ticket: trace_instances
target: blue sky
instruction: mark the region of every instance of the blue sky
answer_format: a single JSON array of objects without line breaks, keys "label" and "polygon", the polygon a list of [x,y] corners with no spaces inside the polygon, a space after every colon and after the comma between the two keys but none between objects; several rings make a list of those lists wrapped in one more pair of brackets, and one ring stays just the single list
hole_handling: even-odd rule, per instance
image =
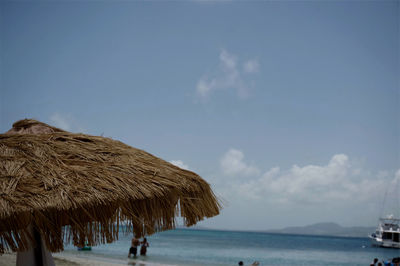
[{"label": "blue sky", "polygon": [[233,229],[264,229],[332,220],[345,225],[373,225],[379,215],[383,192],[394,178],[400,178],[400,169],[399,40],[399,1],[339,1],[209,2],[203,1],[181,2],[14,2],[2,1],[1,6],[1,81],[0,131],[5,132],[17,119],[34,118],[72,131],[115,138],[197,172],[209,182],[226,203],[221,216],[202,222],[205,226]]}]

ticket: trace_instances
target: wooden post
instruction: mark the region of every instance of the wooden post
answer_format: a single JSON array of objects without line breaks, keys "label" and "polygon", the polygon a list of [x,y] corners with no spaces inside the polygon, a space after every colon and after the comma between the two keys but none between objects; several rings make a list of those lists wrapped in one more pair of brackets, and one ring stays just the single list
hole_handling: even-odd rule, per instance
[{"label": "wooden post", "polygon": [[17,256],[16,265],[19,266],[55,266],[53,258],[51,254],[47,249],[42,239],[38,230],[32,226],[29,227],[32,233],[34,241],[30,246],[32,247],[26,251],[17,252]]}]

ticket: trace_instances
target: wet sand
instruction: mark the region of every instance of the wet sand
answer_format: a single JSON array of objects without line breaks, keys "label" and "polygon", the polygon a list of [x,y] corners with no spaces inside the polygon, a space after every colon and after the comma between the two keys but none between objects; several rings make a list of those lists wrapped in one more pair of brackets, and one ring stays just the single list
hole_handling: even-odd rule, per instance
[{"label": "wet sand", "polygon": [[[103,258],[89,257],[91,258],[81,256],[77,257],[72,255],[68,255],[61,253],[54,253],[53,255],[54,261],[57,266],[112,266],[121,265],[144,266],[161,266],[165,264],[158,264],[145,262],[138,260],[131,260],[127,259],[126,262],[111,259]],[[0,266],[16,266],[16,253],[12,253],[10,254],[4,254],[0,256]]]}]

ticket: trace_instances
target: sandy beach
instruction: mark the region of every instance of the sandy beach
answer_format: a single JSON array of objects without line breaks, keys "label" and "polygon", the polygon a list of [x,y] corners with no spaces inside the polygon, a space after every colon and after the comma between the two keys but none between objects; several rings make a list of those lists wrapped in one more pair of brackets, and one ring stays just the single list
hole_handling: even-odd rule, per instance
[{"label": "sandy beach", "polygon": [[[120,260],[117,260],[105,258],[98,258],[82,256],[77,256],[61,253],[54,253],[53,256],[56,265],[59,266],[109,266],[124,265],[147,266],[169,266],[165,264],[159,264],[146,262],[139,260],[135,259],[128,259],[124,262]],[[4,254],[0,256],[0,266],[11,266],[16,265],[16,253],[12,253],[10,254]]]}]

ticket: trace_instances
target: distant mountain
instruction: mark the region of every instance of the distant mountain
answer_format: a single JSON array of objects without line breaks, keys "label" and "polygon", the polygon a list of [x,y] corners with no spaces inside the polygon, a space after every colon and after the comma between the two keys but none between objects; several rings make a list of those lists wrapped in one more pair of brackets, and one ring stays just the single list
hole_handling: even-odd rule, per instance
[{"label": "distant mountain", "polygon": [[292,227],[288,227],[281,229],[273,230],[269,230],[266,232],[275,233],[293,234],[312,235],[321,235],[332,236],[355,237],[366,237],[370,234],[376,230],[376,227],[363,227],[359,226],[353,227],[344,227],[332,222],[328,222],[326,223],[318,223],[310,225],[304,226]]},{"label": "distant mountain", "polygon": [[203,226],[195,225],[188,227],[182,225],[178,225],[177,224],[176,229],[186,229],[201,230],[209,230],[209,228]]}]

